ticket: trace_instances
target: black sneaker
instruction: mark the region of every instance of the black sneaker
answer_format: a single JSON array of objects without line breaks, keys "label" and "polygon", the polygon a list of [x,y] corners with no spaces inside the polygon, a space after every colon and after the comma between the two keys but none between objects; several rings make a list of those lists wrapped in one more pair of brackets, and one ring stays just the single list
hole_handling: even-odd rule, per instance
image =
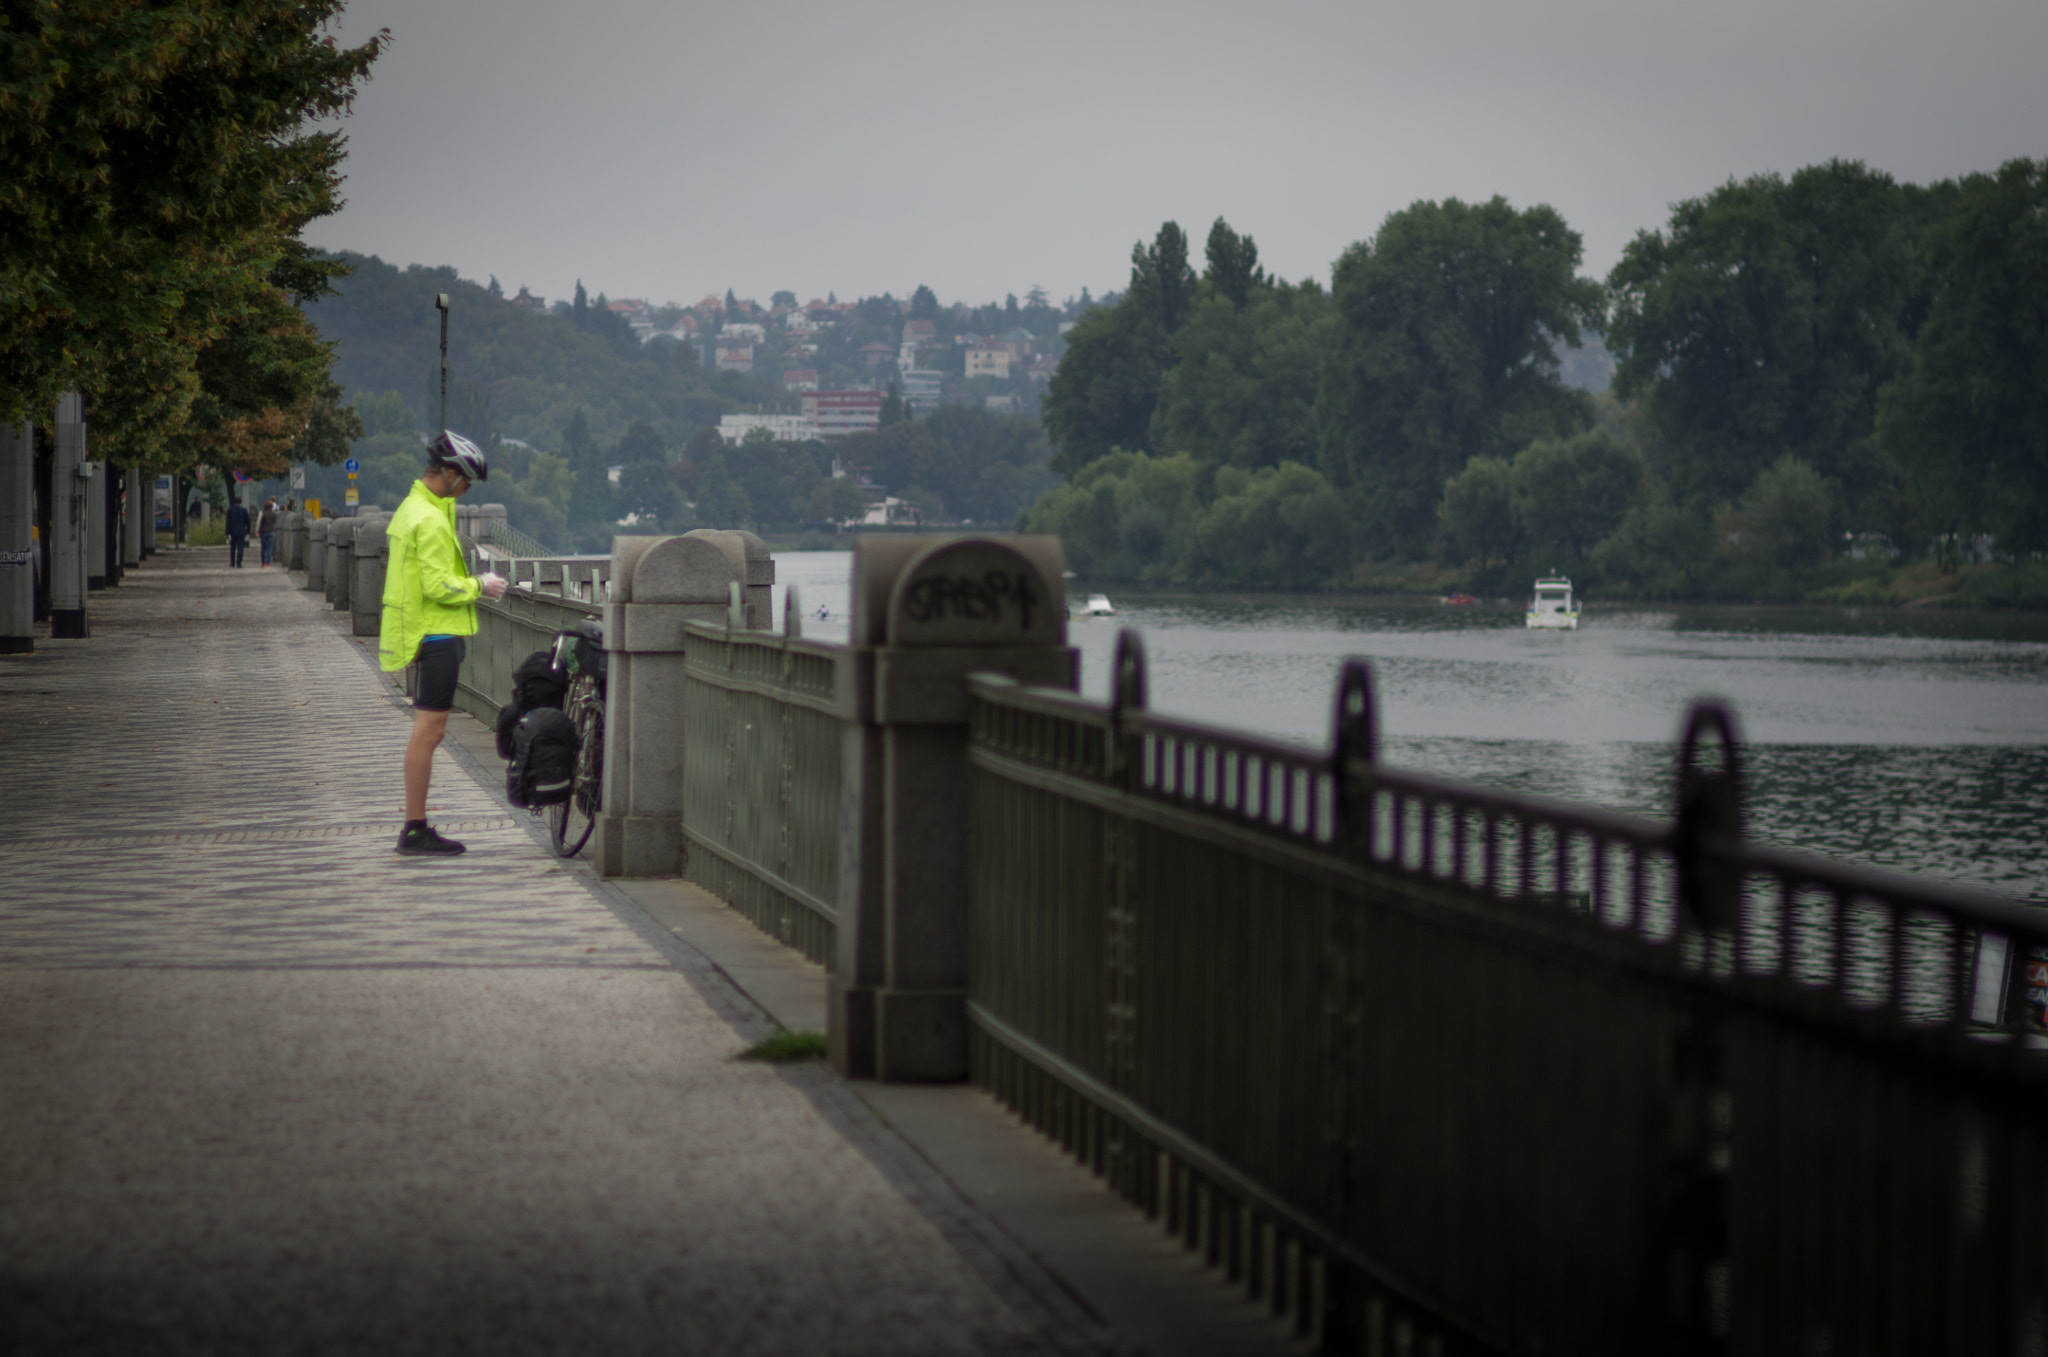
[{"label": "black sneaker", "polygon": [[431,826],[423,826],[416,829],[409,828],[401,832],[395,851],[402,855],[428,855],[447,856],[458,855],[466,851],[464,844],[442,837]]}]

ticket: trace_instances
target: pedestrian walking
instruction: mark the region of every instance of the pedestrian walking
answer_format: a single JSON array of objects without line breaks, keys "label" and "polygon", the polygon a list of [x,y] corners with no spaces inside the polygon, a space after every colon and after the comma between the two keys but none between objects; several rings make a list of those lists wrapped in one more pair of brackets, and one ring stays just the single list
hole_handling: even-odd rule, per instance
[{"label": "pedestrian walking", "polygon": [[270,567],[273,563],[276,545],[277,521],[277,508],[274,497],[266,500],[258,517],[257,528],[260,543],[261,567]]},{"label": "pedestrian walking", "polygon": [[238,498],[231,502],[226,517],[226,529],[229,541],[231,567],[240,568],[243,564],[243,558],[251,528],[251,518],[248,510]]},{"label": "pedestrian walking", "polygon": [[477,633],[475,602],[479,596],[497,599],[508,583],[494,573],[474,578],[468,570],[456,529],[456,500],[472,486],[487,480],[488,466],[483,450],[460,434],[445,431],[428,447],[428,466],[386,525],[389,560],[384,589],[379,652],[380,668],[393,673],[417,664],[413,731],[403,760],[405,823],[395,850],[406,855],[451,855],[465,852],[463,844],[444,838],[428,825],[426,815],[433,756],[445,735],[467,636]]}]

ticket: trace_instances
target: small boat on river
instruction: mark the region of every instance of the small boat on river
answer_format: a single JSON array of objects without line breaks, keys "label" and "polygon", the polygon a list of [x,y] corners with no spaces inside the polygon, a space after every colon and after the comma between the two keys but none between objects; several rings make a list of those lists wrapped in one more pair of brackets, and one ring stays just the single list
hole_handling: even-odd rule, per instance
[{"label": "small boat on river", "polygon": [[1533,594],[1526,616],[1526,627],[1530,629],[1576,629],[1580,614],[1569,579],[1561,575],[1536,579]]},{"label": "small boat on river", "polygon": [[1115,610],[1107,596],[1100,593],[1090,593],[1085,603],[1070,606],[1070,618],[1101,617],[1115,616]]}]

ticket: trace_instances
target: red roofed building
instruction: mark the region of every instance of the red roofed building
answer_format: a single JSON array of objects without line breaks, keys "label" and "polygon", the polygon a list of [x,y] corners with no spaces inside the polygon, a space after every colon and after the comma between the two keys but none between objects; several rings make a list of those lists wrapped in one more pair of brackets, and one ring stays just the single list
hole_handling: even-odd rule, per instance
[{"label": "red roofed building", "polygon": [[817,390],[818,372],[814,369],[788,369],[783,372],[782,381],[785,389],[806,392],[813,392]]},{"label": "red roofed building", "polygon": [[836,390],[806,392],[802,399],[802,414],[816,422],[820,438],[832,438],[860,432],[871,432],[878,429],[883,395],[879,391]]}]

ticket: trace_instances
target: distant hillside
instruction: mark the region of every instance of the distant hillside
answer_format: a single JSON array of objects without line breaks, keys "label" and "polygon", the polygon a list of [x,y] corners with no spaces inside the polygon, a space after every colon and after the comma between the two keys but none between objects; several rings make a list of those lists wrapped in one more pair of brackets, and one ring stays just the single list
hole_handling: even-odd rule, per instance
[{"label": "distant hillside", "polygon": [[649,422],[670,448],[680,446],[696,428],[716,424],[721,415],[774,399],[777,393],[747,377],[709,374],[676,345],[663,341],[643,346],[629,335],[614,338],[578,328],[570,319],[526,310],[458,277],[453,268],[394,267],[375,257],[343,252],[355,273],[340,282],[339,293],[304,309],[323,336],[339,342],[335,376],[353,396],[396,391],[406,400],[422,430],[436,421],[438,329],[435,294],[450,293],[450,423],[482,437],[492,433],[556,450],[574,409],[585,408],[592,435],[601,442],[615,441],[636,419]]}]

